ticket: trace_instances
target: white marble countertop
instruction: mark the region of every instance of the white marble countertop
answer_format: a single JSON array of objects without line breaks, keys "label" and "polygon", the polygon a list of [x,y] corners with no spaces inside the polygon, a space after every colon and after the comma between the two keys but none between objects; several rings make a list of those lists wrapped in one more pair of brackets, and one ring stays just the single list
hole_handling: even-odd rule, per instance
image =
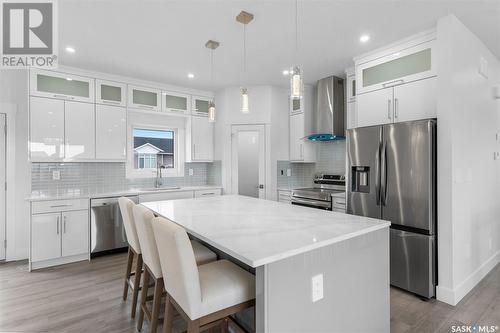
[{"label": "white marble countertop", "polygon": [[144,190],[132,188],[127,190],[120,191],[106,192],[91,193],[71,192],[66,191],[61,193],[39,194],[33,194],[25,200],[32,201],[61,200],[68,199],[86,199],[101,198],[119,196],[137,195],[144,194],[162,193],[169,192],[196,191],[194,190],[222,189],[222,186],[203,185],[201,186],[189,186],[174,188],[169,188],[167,187],[163,189],[153,190]]},{"label": "white marble countertop", "polygon": [[149,202],[142,204],[157,214],[177,223],[186,229],[192,235],[252,267],[257,267],[318,248],[365,234],[384,228],[388,228],[391,224],[386,221],[276,202],[236,195],[225,195],[215,197]]}]

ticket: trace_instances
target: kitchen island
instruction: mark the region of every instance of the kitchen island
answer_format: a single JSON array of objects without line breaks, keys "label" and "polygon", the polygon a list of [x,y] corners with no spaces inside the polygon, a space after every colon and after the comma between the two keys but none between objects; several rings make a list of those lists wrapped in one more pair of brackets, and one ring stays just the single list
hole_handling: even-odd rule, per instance
[{"label": "kitchen island", "polygon": [[142,204],[158,214],[184,227],[189,234],[231,258],[237,263],[251,271],[256,271],[256,332],[388,332],[390,325],[389,302],[389,222],[385,221],[235,195],[208,198],[147,202]]}]

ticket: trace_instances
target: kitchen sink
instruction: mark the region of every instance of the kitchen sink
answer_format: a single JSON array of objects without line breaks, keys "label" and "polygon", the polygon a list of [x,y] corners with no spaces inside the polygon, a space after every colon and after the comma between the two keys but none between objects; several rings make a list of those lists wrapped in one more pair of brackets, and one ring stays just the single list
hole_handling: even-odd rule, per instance
[{"label": "kitchen sink", "polygon": [[139,191],[148,192],[152,192],[168,190],[173,190],[180,189],[180,187],[162,187],[158,188],[142,188],[138,189]]}]

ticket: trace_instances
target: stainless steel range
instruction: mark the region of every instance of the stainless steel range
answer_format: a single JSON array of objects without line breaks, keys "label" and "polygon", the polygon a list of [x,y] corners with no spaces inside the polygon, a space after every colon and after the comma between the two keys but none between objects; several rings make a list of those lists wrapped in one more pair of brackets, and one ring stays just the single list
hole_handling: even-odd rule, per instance
[{"label": "stainless steel range", "polygon": [[317,174],[314,179],[314,187],[310,188],[305,188],[295,189],[292,191],[291,204],[298,205],[328,210],[332,210],[333,205],[332,194],[338,194],[345,193],[345,175]]}]

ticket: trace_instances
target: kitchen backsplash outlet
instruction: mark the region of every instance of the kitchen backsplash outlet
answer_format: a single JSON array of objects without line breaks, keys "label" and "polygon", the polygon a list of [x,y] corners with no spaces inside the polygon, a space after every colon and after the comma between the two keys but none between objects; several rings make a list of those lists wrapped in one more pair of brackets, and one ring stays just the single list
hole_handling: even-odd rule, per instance
[{"label": "kitchen backsplash outlet", "polygon": [[[74,195],[82,195],[103,193],[127,190],[133,188],[145,188],[154,186],[154,178],[136,178],[130,179],[126,178],[126,171],[124,163],[32,163],[32,195],[61,195],[65,194]],[[212,163],[185,163],[185,177],[169,177],[163,178],[163,186],[188,186],[221,185],[221,161],[216,161]],[[60,179],[56,181],[53,180],[53,171],[59,171],[60,175]],[[189,169],[193,169],[193,176],[189,175]]]}]

